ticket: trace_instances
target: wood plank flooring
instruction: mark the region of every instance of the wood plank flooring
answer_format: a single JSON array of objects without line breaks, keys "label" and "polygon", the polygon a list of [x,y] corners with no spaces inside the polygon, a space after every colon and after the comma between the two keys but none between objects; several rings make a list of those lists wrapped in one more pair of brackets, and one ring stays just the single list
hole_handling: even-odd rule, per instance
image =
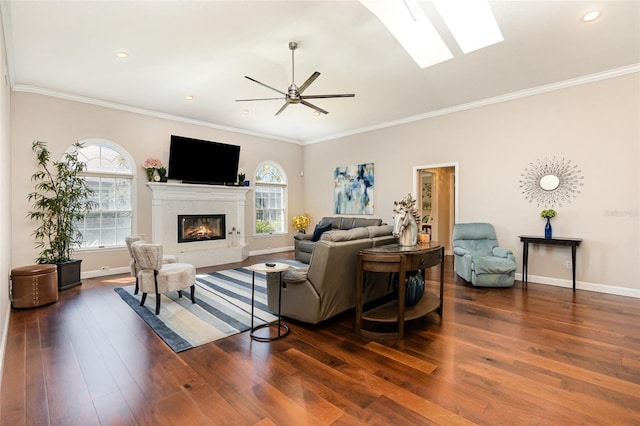
[{"label": "wood plank flooring", "polygon": [[[640,300],[631,298],[534,284],[523,290],[520,282],[510,289],[478,289],[466,284],[452,272],[451,258],[446,258],[444,318],[435,313],[407,325],[405,339],[377,341],[354,335],[354,311],[348,312],[316,327],[287,320],[292,330],[288,337],[271,343],[252,342],[247,332],[176,354],[114,293],[113,288],[133,283],[133,278],[123,275],[84,280],[82,286],[62,292],[58,303],[36,309],[12,311],[0,398],[1,425],[403,425],[640,425]],[[291,253],[249,258],[243,265],[280,258],[291,258]],[[241,266],[234,264],[198,270],[204,272]],[[427,274],[427,279],[436,279],[435,270]]]}]

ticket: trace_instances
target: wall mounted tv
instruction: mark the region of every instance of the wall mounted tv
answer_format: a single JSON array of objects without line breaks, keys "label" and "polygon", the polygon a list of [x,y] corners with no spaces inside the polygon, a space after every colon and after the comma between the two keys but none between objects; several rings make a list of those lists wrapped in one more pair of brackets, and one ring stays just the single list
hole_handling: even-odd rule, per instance
[{"label": "wall mounted tv", "polygon": [[173,135],[171,139],[168,169],[168,178],[180,180],[184,183],[220,184],[236,184],[240,151],[240,146],[202,140]]}]

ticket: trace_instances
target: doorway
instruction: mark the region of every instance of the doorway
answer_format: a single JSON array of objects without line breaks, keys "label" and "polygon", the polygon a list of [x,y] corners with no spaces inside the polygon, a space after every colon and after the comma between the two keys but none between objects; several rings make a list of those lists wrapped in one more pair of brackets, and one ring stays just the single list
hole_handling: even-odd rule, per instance
[{"label": "doorway", "polygon": [[414,197],[417,201],[421,216],[420,230],[429,233],[432,241],[437,241],[445,247],[445,254],[452,255],[452,243],[451,238],[453,227],[458,218],[457,205],[457,183],[458,167],[457,163],[442,164],[418,166],[414,167],[414,183],[415,193]]}]

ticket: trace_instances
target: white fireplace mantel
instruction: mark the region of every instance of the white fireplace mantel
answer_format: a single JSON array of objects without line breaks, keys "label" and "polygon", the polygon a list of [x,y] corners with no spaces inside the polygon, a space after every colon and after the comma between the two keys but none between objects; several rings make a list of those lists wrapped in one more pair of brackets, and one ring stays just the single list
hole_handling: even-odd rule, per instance
[{"label": "white fireplace mantel", "polygon": [[[178,255],[180,262],[190,263],[198,267],[203,267],[242,261],[248,257],[249,249],[245,241],[245,207],[247,194],[251,189],[247,187],[170,183],[146,183],[152,192],[152,242],[162,244],[165,253]],[[178,215],[189,215],[191,214],[224,214],[226,225],[226,239],[178,243]],[[228,234],[234,228],[240,233],[235,246],[230,246]]]}]

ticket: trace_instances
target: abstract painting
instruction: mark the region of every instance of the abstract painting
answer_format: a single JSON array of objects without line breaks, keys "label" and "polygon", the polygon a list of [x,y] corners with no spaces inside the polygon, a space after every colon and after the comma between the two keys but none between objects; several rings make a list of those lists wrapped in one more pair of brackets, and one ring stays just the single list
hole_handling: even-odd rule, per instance
[{"label": "abstract painting", "polygon": [[373,215],[374,178],[374,163],[367,163],[353,166],[336,167],[334,174],[334,214],[356,214]]}]

